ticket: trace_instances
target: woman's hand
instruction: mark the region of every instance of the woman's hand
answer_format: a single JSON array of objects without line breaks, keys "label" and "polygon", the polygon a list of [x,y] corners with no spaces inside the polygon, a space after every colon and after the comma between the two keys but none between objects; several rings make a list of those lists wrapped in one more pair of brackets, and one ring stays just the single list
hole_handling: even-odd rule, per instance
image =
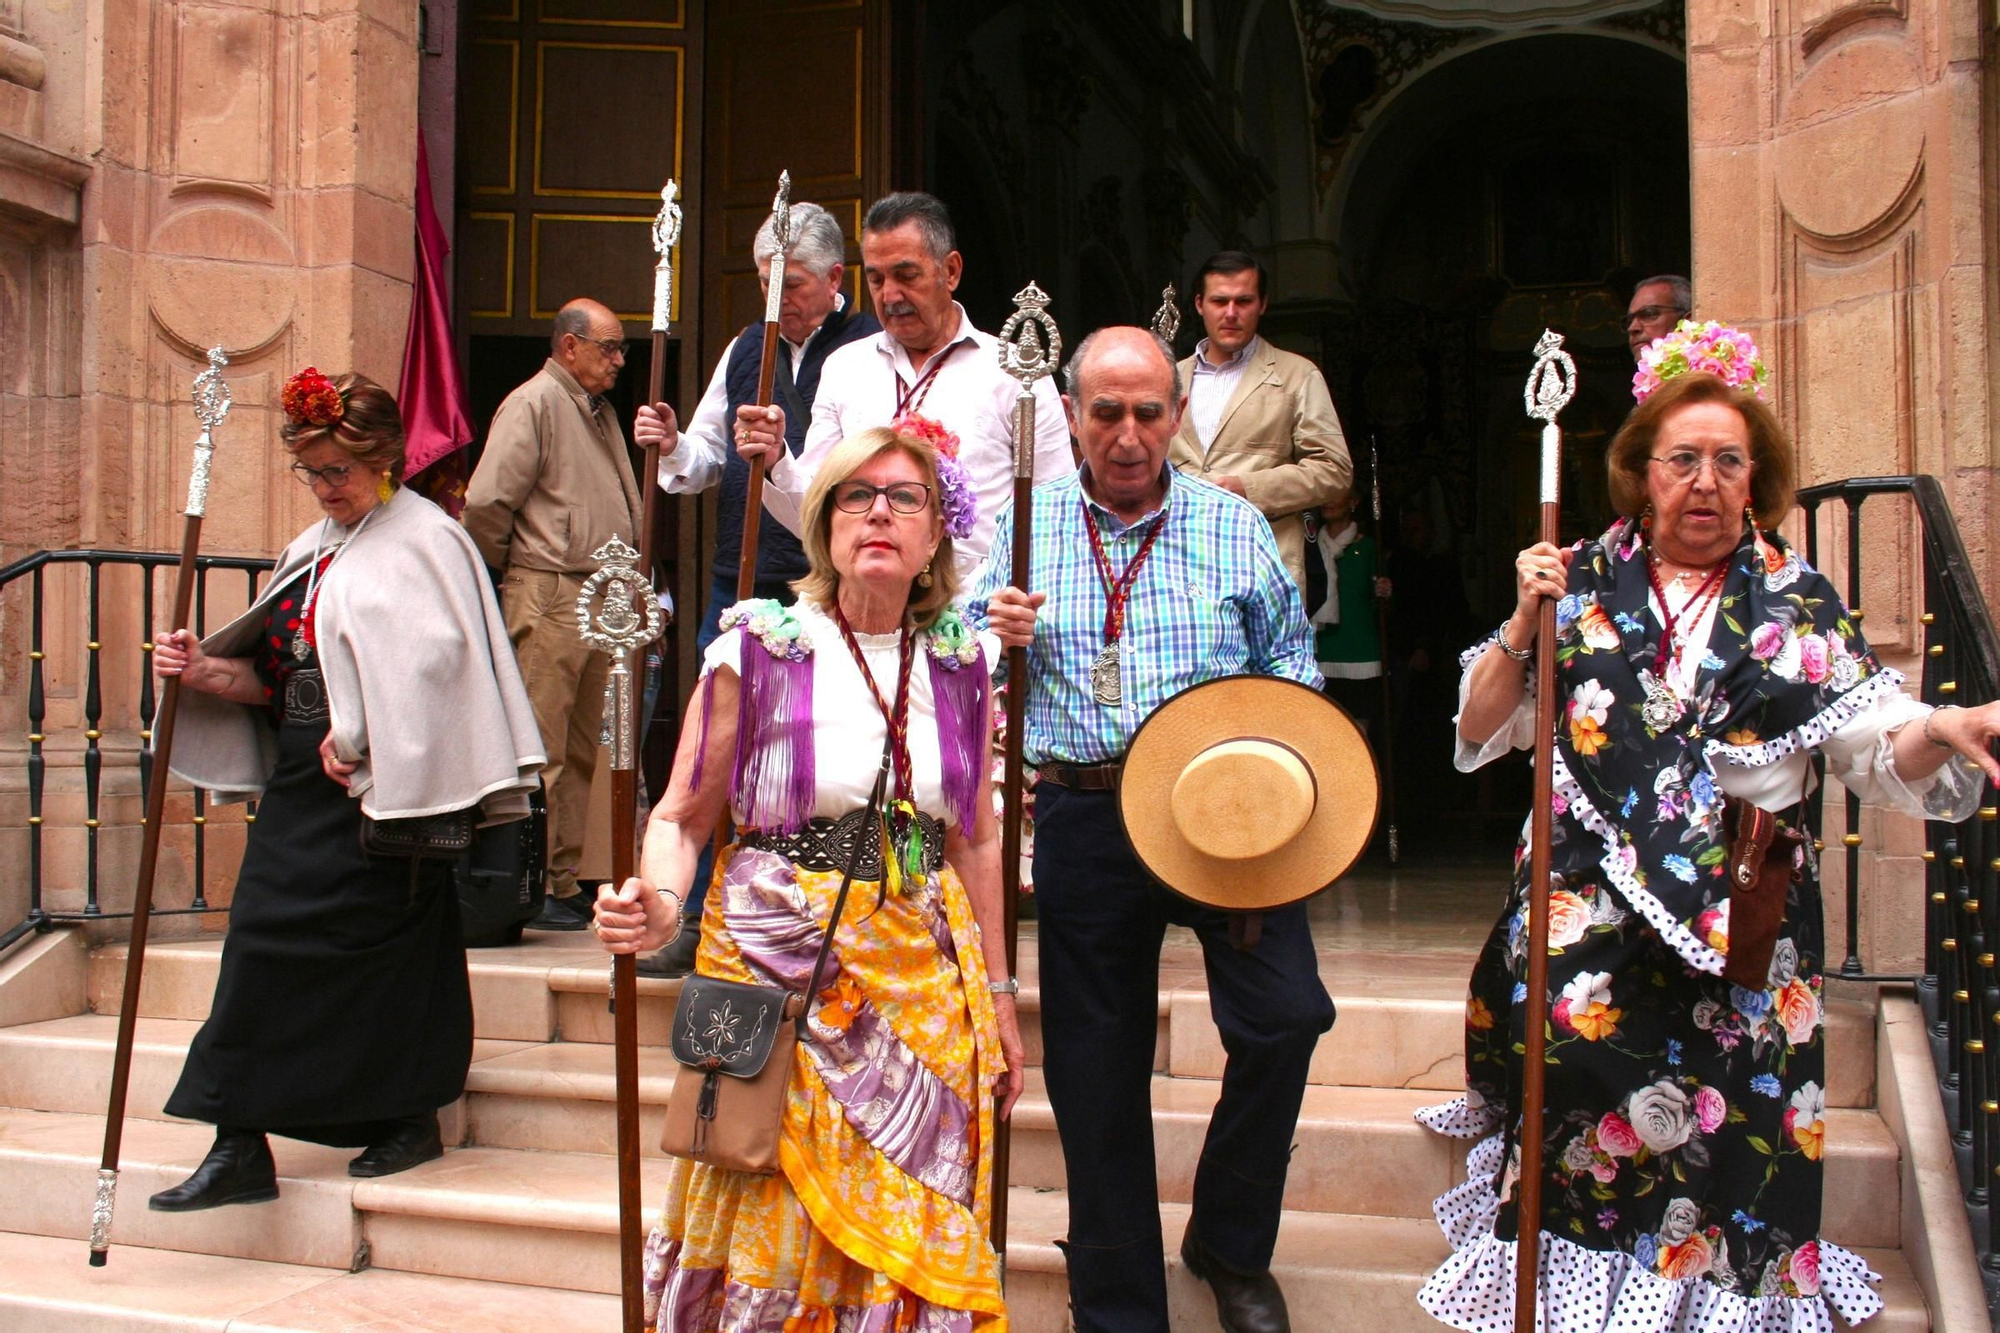
[{"label": "woman's hand", "polygon": [[2000,700],[1973,707],[1950,707],[1936,710],[1923,722],[1923,734],[1938,750],[1947,747],[1969,759],[1983,771],[1991,783],[2000,784],[2000,761],[1996,761],[1990,751],[1991,744],[2000,734]]},{"label": "woman's hand", "polygon": [[1518,553],[1515,564],[1517,576],[1517,604],[1512,618],[1522,622],[1527,643],[1517,642],[1509,635],[1509,643],[1518,650],[1531,645],[1538,631],[1539,608],[1542,600],[1561,598],[1566,588],[1567,570],[1574,553],[1572,548],[1560,548],[1550,543],[1540,542]]},{"label": "woman's hand", "polygon": [[1004,1120],[1008,1118],[1024,1087],[1025,1075],[1025,1053],[1019,1030],[1016,995],[1000,993],[993,996],[995,1013],[1001,1039],[1001,1048],[1007,1064],[1007,1071],[996,1086],[995,1093],[1000,1100],[999,1117]]},{"label": "woman's hand", "polygon": [[995,592],[988,601],[987,618],[988,628],[1009,648],[1024,648],[1030,646],[1034,635],[1038,608],[1046,602],[1046,593],[1027,594],[1010,586]]},{"label": "woman's hand", "polygon": [[344,789],[351,787],[351,776],[359,767],[358,762],[344,762],[338,756],[330,730],[319,745],[322,769],[327,777]]},{"label": "woman's hand", "polygon": [[204,653],[198,639],[190,630],[160,630],[154,636],[153,669],[156,676],[165,679],[180,677],[184,686],[205,693],[216,693],[221,685],[227,685],[227,672],[217,660]]},{"label": "woman's hand", "polygon": [[662,402],[651,405],[642,405],[637,409],[633,434],[634,442],[641,448],[658,447],[664,455],[674,452],[678,445],[678,428],[676,415],[668,404]]},{"label": "woman's hand", "polygon": [[655,890],[644,880],[632,876],[615,892],[608,883],[599,886],[591,928],[606,951],[612,954],[650,953],[671,944],[681,930],[680,903],[667,893]]},{"label": "woman's hand", "polygon": [[738,454],[753,466],[761,460],[769,467],[785,449],[785,415],[779,407],[748,404],[738,408],[734,436]]}]

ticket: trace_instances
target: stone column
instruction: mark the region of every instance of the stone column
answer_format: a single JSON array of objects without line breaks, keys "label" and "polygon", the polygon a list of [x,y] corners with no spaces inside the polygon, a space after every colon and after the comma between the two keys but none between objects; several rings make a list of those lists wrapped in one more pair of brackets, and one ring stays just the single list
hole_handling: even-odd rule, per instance
[{"label": "stone column", "polygon": [[[1858,476],[1926,472],[1943,478],[1990,603],[2000,569],[1996,556],[1991,405],[1993,186],[1987,162],[1992,120],[1979,0],[1775,0],[1688,0],[1694,275],[1698,314],[1748,324],[1773,361],[1776,405],[1796,448],[1801,484]],[[1871,970],[1908,970],[1922,958],[1920,835],[1914,823],[1871,813],[1862,823],[1863,960]],[[1869,500],[1863,551],[1865,631],[1883,655],[1915,676],[1921,584],[1915,516],[1903,502]],[[1845,514],[1826,511],[1821,516],[1821,563],[1844,589]],[[1837,949],[1846,878],[1828,854],[1829,952]],[[1830,847],[1839,851],[1838,789],[1828,797]]]}]

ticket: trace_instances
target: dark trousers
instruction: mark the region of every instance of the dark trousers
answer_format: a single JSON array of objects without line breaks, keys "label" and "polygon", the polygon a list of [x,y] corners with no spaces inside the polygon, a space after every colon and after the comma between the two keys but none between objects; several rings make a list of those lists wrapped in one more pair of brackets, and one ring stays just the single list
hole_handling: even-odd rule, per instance
[{"label": "dark trousers", "polygon": [[[736,576],[713,575],[696,640],[696,657],[702,658],[711,644],[720,636],[719,618],[722,612],[736,603]],[[683,917],[698,921],[702,914],[713,868],[714,843],[712,838],[699,855],[687,901],[683,906]],[[753,597],[774,599],[788,605],[797,599],[788,582],[760,580],[753,585]],[[725,772],[720,779],[727,782],[730,776]]]},{"label": "dark trousers", "polygon": [[1334,1008],[1320,978],[1303,904],[1268,914],[1257,947],[1240,951],[1230,944],[1229,914],[1191,904],[1160,886],[1141,868],[1123,832],[1113,794],[1076,791],[1045,782],[1036,785],[1035,875],[1045,1074],[1067,1167],[1070,1227],[1066,1250],[1076,1333],[1168,1333],[1168,1319],[1150,1098],[1157,1017],[1159,952],[1169,922],[1194,929],[1203,947],[1212,1010],[1228,1059],[1195,1178],[1193,1222],[1210,1251],[1228,1267],[1250,1274],[1268,1268],[1276,1238],[1292,1141],[1315,1042],[1333,1024]]}]

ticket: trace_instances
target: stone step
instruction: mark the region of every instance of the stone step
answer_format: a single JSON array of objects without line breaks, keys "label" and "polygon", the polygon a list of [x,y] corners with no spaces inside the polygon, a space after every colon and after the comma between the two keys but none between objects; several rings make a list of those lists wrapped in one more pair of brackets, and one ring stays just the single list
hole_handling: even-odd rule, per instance
[{"label": "stone step", "polygon": [[88,1267],[82,1241],[0,1232],[0,1327],[22,1333],[196,1333],[352,1333],[356,1330],[397,1330],[401,1333],[516,1333],[524,1327],[562,1331],[615,1328],[620,1308],[616,1296],[380,1270],[358,1272],[116,1244],[105,1268]]}]

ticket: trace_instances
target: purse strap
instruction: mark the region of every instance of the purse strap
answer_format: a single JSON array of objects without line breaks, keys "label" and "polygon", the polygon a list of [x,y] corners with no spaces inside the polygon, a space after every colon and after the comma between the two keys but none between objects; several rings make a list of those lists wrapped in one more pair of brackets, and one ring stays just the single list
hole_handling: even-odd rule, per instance
[{"label": "purse strap", "polygon": [[[806,988],[804,1005],[795,1019],[797,1038],[801,1043],[807,1040],[809,1015],[813,996],[818,993],[821,974],[851,889],[855,856],[850,855],[845,864],[834,906]],[[877,777],[871,792],[863,821],[864,838],[868,829],[876,829],[879,837],[879,824],[876,817],[883,799],[892,762],[894,729],[890,728],[884,747]],[[884,857],[893,853],[884,847]]]}]

